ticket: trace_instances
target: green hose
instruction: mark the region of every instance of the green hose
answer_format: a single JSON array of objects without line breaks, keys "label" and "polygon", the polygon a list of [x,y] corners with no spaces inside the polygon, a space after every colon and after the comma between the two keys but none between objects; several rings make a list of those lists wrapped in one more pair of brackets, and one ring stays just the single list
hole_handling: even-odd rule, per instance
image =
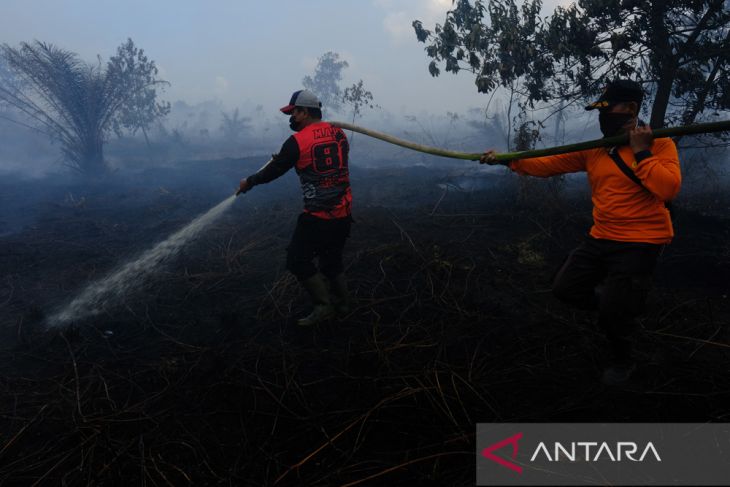
[{"label": "green hose", "polygon": [[[625,145],[628,143],[628,136],[624,135],[543,149],[495,154],[496,161],[505,161],[532,158],[566,153],[595,148]],[[417,151],[438,156],[467,160],[479,160],[483,153],[468,153],[446,150],[419,144],[399,139],[393,136],[344,122],[332,121],[331,125],[364,134],[390,143]],[[730,121],[722,121],[720,122],[704,123],[679,127],[665,128],[653,130],[654,138],[679,136],[730,131]]]}]

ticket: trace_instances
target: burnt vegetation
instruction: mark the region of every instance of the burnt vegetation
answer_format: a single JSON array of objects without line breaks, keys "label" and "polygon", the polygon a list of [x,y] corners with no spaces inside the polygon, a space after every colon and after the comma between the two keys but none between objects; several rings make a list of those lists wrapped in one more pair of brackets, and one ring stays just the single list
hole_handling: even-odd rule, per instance
[{"label": "burnt vegetation", "polygon": [[[129,40],[107,64],[82,62],[71,52],[43,43],[2,46],[0,117],[40,130],[60,141],[65,163],[94,178],[51,177],[37,180],[7,177],[0,181],[0,485],[425,485],[473,485],[476,422],[729,421],[730,364],[730,227],[726,151],[716,139],[702,152],[696,139],[685,138],[681,157],[686,186],[675,206],[676,239],[662,254],[638,343],[639,369],[627,388],[611,389],[599,384],[606,346],[591,314],[566,308],[550,295],[551,275],[591,225],[590,199],[584,179],[532,181],[508,173],[402,152],[378,162],[362,137],[351,157],[355,224],[344,256],[355,306],[348,316],[313,329],[297,327],[296,318],[307,311],[307,301],[295,279],[284,269],[284,254],[302,201],[293,175],[240,197],[232,209],[152,279],[97,315],[62,329],[46,329],[44,320],[84,287],[168,236],[233,192],[237,182],[268,158],[221,159],[229,153],[263,154],[288,131],[277,121],[263,144],[247,112],[175,103],[181,122],[166,127],[156,122],[172,108],[156,96],[165,85],[152,62]],[[431,58],[430,73],[471,71],[480,92],[509,91],[505,140],[519,149],[535,147],[542,125],[528,117],[531,109],[563,107],[596,93],[599,77],[612,69],[653,86],[652,125],[712,119],[727,110],[727,10],[722,1],[672,1],[670,13],[685,20],[671,25],[660,2],[623,1],[621,13],[601,14],[603,2],[586,2],[590,15],[573,8],[558,9],[548,21],[539,19],[540,2],[456,2],[441,26],[413,25]],[[347,62],[329,51],[302,84],[331,91],[330,106],[353,120],[377,105],[361,80],[343,91],[337,86]],[[436,146],[454,141],[414,116],[409,119]],[[499,127],[481,116],[474,126],[494,139]],[[13,155],[39,149],[37,143],[13,141]],[[644,46],[653,38],[677,48],[674,54]],[[449,128],[460,118],[449,112]],[[615,26],[634,22],[634,31]],[[263,107],[252,116],[261,123]],[[511,113],[513,97],[520,113]]]},{"label": "burnt vegetation", "polygon": [[116,174],[114,183],[54,181],[32,202],[34,183],[3,181],[1,194],[35,212],[35,219],[0,239],[0,334],[0,480],[6,485],[472,485],[475,423],[502,421],[727,421],[730,396],[727,276],[730,270],[728,202],[725,191],[684,196],[677,209],[678,238],[664,252],[639,342],[641,364],[637,377],[626,389],[605,389],[598,381],[605,347],[590,314],[572,311],[552,298],[548,288],[553,271],[590,226],[590,203],[583,184],[568,181],[561,196],[536,189],[518,201],[519,181],[510,174],[436,168],[353,169],[353,190],[358,202],[345,264],[357,306],[348,317],[314,329],[297,328],[295,318],[306,310],[307,300],[292,276],[284,270],[284,252],[301,202],[292,174],[260,191],[248,192],[220,221],[152,281],[100,315],[62,330],[43,330],[44,318],[82,287],[163,238],[226,196],[239,176],[260,165],[260,158],[182,164],[174,169],[150,168],[140,173]]}]

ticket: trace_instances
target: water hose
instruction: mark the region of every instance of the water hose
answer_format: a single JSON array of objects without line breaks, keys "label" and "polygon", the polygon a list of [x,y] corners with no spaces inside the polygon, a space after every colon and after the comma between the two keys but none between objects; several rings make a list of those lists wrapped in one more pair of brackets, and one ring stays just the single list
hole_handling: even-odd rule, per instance
[{"label": "water hose", "polygon": [[[566,153],[601,147],[610,147],[628,144],[628,135],[622,135],[549,148],[517,152],[497,153],[494,158],[498,161],[506,161],[539,157]],[[438,156],[466,160],[478,160],[484,153],[469,153],[447,150],[419,144],[397,138],[393,136],[345,122],[331,121],[331,125],[356,132],[416,151]],[[656,129],[652,131],[655,138],[681,136],[730,131],[730,120],[717,122],[695,124],[686,126]]]}]

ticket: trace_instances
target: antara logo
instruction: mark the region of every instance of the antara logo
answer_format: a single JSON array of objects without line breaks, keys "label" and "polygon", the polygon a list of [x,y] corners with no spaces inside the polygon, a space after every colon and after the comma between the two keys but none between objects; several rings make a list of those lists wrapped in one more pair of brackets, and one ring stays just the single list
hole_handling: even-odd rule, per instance
[{"label": "antara logo", "polygon": [[482,456],[516,472],[522,475],[522,467],[500,457],[496,456],[493,452],[507,445],[512,444],[512,460],[516,458],[518,450],[518,441],[523,437],[523,433],[521,432],[513,436],[496,443],[482,450]]},{"label": "antara logo", "polygon": [[[534,461],[541,453],[548,461],[552,462],[561,461],[561,454],[569,461],[573,462],[578,461],[590,461],[595,462],[602,459],[617,462],[625,458],[631,461],[638,462],[644,461],[645,457],[649,454],[653,455],[657,462],[661,462],[661,459],[657,451],[652,442],[647,443],[638,459],[634,456],[637,452],[639,448],[635,442],[623,442],[619,441],[612,449],[607,442],[571,442],[569,449],[559,442],[555,442],[553,446],[553,457],[544,442],[540,442],[531,457],[530,461]],[[583,455],[578,456],[582,451]]]},{"label": "antara logo", "polygon": [[[530,463],[543,458],[550,462],[564,461],[562,457],[566,460],[573,462],[579,461],[596,462],[600,460],[621,461],[625,459],[636,462],[642,462],[649,455],[653,456],[658,462],[662,461],[658,452],[652,442],[647,443],[638,457],[636,457],[639,447],[636,442],[620,441],[612,447],[606,442],[591,442],[587,441],[571,442],[567,446],[559,442],[553,443],[552,454],[545,443],[541,441],[534,451],[530,459]],[[494,452],[508,445],[512,446],[511,460],[515,460],[518,452],[518,443],[524,434],[520,432],[515,435],[500,441],[483,449],[481,453],[483,457],[492,461],[519,474],[523,473],[523,468],[515,463],[504,458],[497,456]]]}]

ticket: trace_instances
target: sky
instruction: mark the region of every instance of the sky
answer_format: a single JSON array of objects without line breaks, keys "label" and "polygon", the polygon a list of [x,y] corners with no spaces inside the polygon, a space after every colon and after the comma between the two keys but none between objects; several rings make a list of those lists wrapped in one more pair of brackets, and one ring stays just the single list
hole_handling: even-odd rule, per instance
[{"label": "sky", "polygon": [[[487,96],[477,93],[471,73],[464,72],[456,76],[446,73],[434,79],[428,73],[424,44],[417,42],[410,23],[420,19],[428,29],[443,21],[452,0],[359,0],[355,1],[311,0],[304,1],[194,0],[1,0],[0,8],[0,42],[16,45],[23,41],[39,40],[52,43],[77,53],[85,60],[93,62],[99,54],[105,61],[129,37],[160,67],[161,77],[171,83],[163,97],[169,101],[183,100],[191,104],[209,100],[220,100],[228,107],[260,105],[271,112],[288,103],[292,92],[301,88],[301,78],[313,72],[319,56],[328,51],[336,52],[349,63],[342,85],[346,86],[362,79],[379,105],[393,112],[461,112],[470,108],[486,106]],[[559,0],[545,0],[544,13],[550,13]]]}]

